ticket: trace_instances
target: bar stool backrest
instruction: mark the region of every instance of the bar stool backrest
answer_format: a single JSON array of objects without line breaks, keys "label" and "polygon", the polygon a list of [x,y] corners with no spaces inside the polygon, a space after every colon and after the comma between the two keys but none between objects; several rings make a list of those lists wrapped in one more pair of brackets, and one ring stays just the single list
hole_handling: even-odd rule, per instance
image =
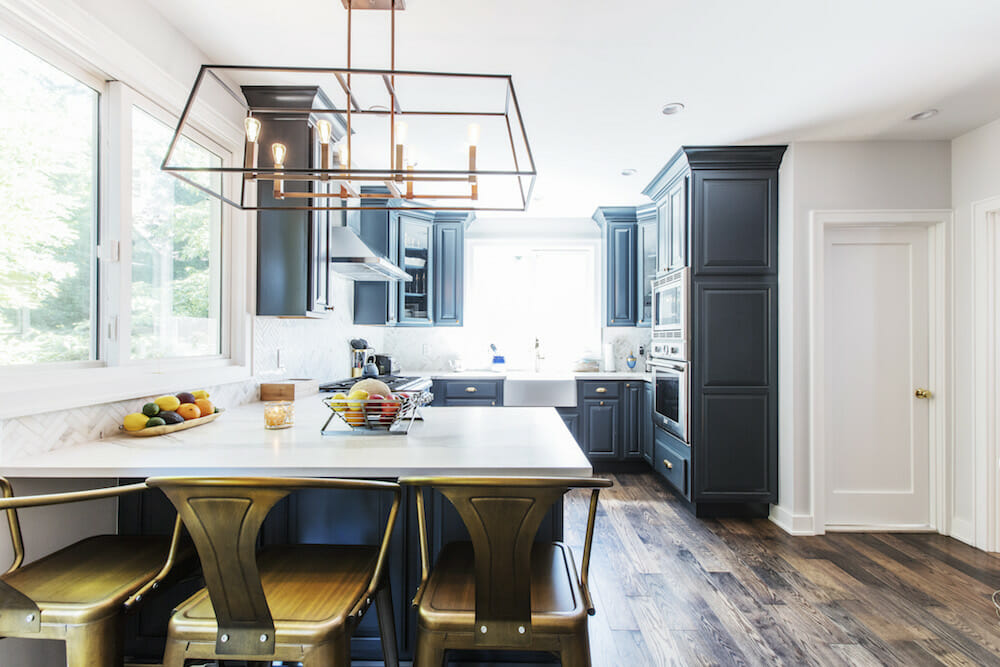
[{"label": "bar stool backrest", "polygon": [[[609,480],[585,478],[401,478],[401,484],[432,487],[442,493],[454,506],[470,534],[475,558],[475,585],[476,645],[484,647],[507,647],[528,646],[531,642],[531,551],[541,522],[553,504],[572,487],[600,488],[612,485]],[[422,495],[418,492],[418,512],[421,525],[422,553],[426,563],[425,524]],[[589,559],[590,528],[585,559]]]},{"label": "bar stool backrest", "polygon": [[[256,559],[257,538],[264,520],[274,505],[295,490],[305,488],[326,488],[391,490],[396,493],[396,500],[390,513],[389,532],[398,510],[399,486],[393,483],[355,480],[292,478],[182,478],[160,477],[147,480],[148,486],[160,488],[175,506],[193,541],[201,562],[206,585],[218,624],[216,652],[221,655],[271,655],[275,650],[274,622],[265,597]],[[386,533],[383,542],[371,588],[377,580],[383,563],[387,537]]]}]

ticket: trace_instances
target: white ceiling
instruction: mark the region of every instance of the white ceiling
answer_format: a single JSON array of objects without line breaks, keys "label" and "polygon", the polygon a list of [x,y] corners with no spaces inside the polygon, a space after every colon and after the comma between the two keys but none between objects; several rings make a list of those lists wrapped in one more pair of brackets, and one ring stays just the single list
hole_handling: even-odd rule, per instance
[{"label": "white ceiling", "polygon": [[[397,21],[397,68],[513,74],[539,174],[530,216],[589,216],[597,205],[642,203],[640,191],[680,145],[835,140],[949,139],[1000,116],[1000,1],[974,0],[614,0],[410,0]],[[147,0],[218,64],[345,65],[346,13],[339,0],[213,0]],[[388,16],[380,12],[355,13],[354,67],[388,66]],[[681,101],[688,107],[680,116],[666,117],[659,112],[664,102]],[[908,121],[910,115],[931,106],[942,110],[937,117],[920,122]],[[628,166],[638,174],[624,178],[619,172]]]}]

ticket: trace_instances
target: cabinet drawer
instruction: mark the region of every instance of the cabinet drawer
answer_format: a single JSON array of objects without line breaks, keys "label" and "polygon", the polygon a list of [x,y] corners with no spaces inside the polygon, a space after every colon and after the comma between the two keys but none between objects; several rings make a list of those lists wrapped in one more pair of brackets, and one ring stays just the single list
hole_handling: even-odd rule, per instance
[{"label": "cabinet drawer", "polygon": [[499,382],[495,380],[471,380],[469,381],[447,381],[445,384],[445,397],[449,399],[461,399],[465,398],[488,399],[496,399],[499,393],[498,388]]},{"label": "cabinet drawer", "polygon": [[686,498],[690,500],[691,496],[690,481],[690,459],[669,446],[665,438],[660,437],[658,432],[655,443],[653,464],[654,470],[662,476]]},{"label": "cabinet drawer", "polygon": [[619,397],[620,391],[620,382],[616,381],[581,381],[583,398],[610,399],[615,399]]},{"label": "cabinet drawer", "polygon": [[444,404],[446,407],[462,407],[483,406],[492,407],[498,404],[497,399],[493,398],[446,398]]}]

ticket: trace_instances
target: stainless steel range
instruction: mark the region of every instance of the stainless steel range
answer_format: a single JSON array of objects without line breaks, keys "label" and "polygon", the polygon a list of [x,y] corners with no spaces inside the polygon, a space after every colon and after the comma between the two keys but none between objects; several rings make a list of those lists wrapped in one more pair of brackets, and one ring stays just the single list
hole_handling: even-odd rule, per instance
[{"label": "stainless steel range", "polygon": [[[386,375],[379,375],[373,377],[387,384],[391,391],[414,391],[429,390],[432,384],[430,379],[425,377]],[[363,378],[359,377],[354,377],[330,382],[320,386],[320,392],[348,392],[352,386]]]}]

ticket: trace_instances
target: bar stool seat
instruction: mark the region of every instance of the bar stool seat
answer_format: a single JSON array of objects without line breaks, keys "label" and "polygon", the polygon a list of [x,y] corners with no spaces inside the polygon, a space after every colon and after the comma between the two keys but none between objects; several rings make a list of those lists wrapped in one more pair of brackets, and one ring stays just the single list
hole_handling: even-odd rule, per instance
[{"label": "bar stool seat", "polygon": [[[138,537],[103,535],[85,539],[4,575],[0,579],[35,602],[39,607],[41,623],[75,625],[87,623],[118,613],[127,599],[161,570],[170,547],[171,537]],[[194,551],[189,544],[179,548],[177,557],[180,562],[193,561]]]},{"label": "bar stool seat", "polygon": [[[292,545],[261,550],[257,560],[264,595],[273,618],[276,643],[318,642],[336,628],[344,626],[347,617],[368,586],[378,557],[378,548],[365,546]],[[215,612],[207,589],[202,589],[177,608],[170,621],[169,633],[189,641],[203,641],[215,645],[218,628]]]},{"label": "bar stool seat", "polygon": [[[586,626],[588,613],[571,550],[563,543],[538,543],[533,544],[531,556],[531,625],[536,632],[548,634],[575,633],[578,629],[569,630],[573,619]],[[472,542],[452,542],[443,548],[429,577],[424,594],[424,603],[418,607],[420,626],[436,632],[475,632],[475,562]]]}]

